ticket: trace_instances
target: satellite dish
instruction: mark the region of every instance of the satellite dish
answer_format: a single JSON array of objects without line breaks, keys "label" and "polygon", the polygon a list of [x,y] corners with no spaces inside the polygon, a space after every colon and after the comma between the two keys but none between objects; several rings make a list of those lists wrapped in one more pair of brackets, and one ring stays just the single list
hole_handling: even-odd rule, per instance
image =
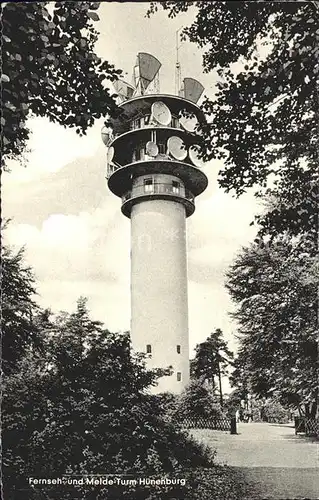
[{"label": "satellite dish", "polygon": [[161,101],[157,101],[152,104],[151,111],[151,117],[150,124],[155,121],[157,125],[158,124],[163,126],[167,126],[170,124],[171,120],[171,113],[169,109],[166,105],[166,104]]},{"label": "satellite dish", "polygon": [[136,64],[133,71],[134,77],[135,87],[139,90],[141,94],[144,94],[149,84],[153,81],[157,74],[161,66],[161,64],[158,59],[150,54],[146,53],[138,53],[137,58]]},{"label": "satellite dish", "polygon": [[199,168],[203,167],[205,163],[203,159],[199,157],[200,151],[200,147],[197,145],[191,145],[189,149],[189,157],[192,162],[195,166]]},{"label": "satellite dish", "polygon": [[158,155],[159,149],[158,151],[158,146],[152,141],[148,141],[145,148],[145,151],[148,156],[155,157]]},{"label": "satellite dish", "polygon": [[115,152],[114,147],[110,146],[108,149],[107,154],[107,161],[109,165],[112,162],[114,155]]},{"label": "satellite dish", "polygon": [[176,159],[180,161],[184,160],[185,159],[187,155],[187,151],[185,145],[183,141],[180,137],[176,136],[171,136],[168,140],[167,144],[168,150],[169,153]]},{"label": "satellite dish", "polygon": [[197,103],[202,94],[204,90],[203,86],[200,82],[195,79],[186,77],[183,81],[183,85],[182,89],[180,93],[182,97],[195,103]]},{"label": "satellite dish", "polygon": [[103,143],[104,143],[107,147],[110,142],[112,138],[112,133],[111,129],[108,128],[104,126],[101,130],[101,135]]},{"label": "satellite dish", "polygon": [[113,83],[114,89],[115,87],[116,92],[122,101],[127,100],[133,97],[135,91],[135,87],[122,80],[115,80]]},{"label": "satellite dish", "polygon": [[198,121],[195,115],[189,116],[191,117],[184,116],[180,115],[182,116],[179,116],[179,121],[183,129],[190,132],[194,132],[198,123]]}]

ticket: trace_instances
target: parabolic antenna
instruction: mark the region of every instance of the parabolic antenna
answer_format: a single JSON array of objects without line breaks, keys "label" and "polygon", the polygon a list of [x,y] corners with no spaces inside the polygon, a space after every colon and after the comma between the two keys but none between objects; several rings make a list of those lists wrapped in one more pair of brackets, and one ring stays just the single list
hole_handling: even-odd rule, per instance
[{"label": "parabolic antenna", "polygon": [[179,117],[179,121],[183,129],[190,132],[194,132],[198,123],[198,121],[195,115],[189,116],[191,117],[183,116],[182,115]]},{"label": "parabolic antenna", "polygon": [[203,86],[200,82],[195,79],[187,77],[188,78],[184,78],[181,92],[181,96],[188,100],[193,101],[191,102],[197,103],[202,94],[204,90]]},{"label": "parabolic antenna", "polygon": [[158,72],[161,66],[161,64],[158,59],[150,54],[140,52],[142,53],[138,53],[137,58],[136,64],[133,71],[135,85],[142,95],[144,93],[149,85],[154,79]]},{"label": "parabolic antenna", "polygon": [[185,159],[187,155],[187,151],[185,145],[183,141],[180,137],[176,136],[173,136],[169,138],[167,143],[168,151],[174,158],[180,161],[184,160]]},{"label": "parabolic antenna", "polygon": [[169,109],[164,102],[160,101],[157,101],[152,104],[151,111],[151,118],[150,123],[155,120],[155,122],[159,124],[159,125],[166,126],[170,124],[171,120],[171,113]]},{"label": "parabolic antenna", "polygon": [[113,85],[118,95],[121,99],[122,101],[127,100],[133,97],[133,95],[136,89],[133,86],[122,80],[117,80],[113,82]]},{"label": "parabolic antenna", "polygon": [[146,144],[145,151],[148,156],[155,157],[158,155],[159,149],[158,151],[158,146],[152,141],[148,141]]},{"label": "parabolic antenna", "polygon": [[103,143],[104,143],[107,147],[110,142],[112,137],[112,131],[111,129],[104,126],[103,127],[101,130],[101,135]]},{"label": "parabolic antenna", "polygon": [[189,149],[189,157],[192,162],[195,166],[199,168],[203,167],[205,163],[203,159],[199,157],[200,151],[200,147],[197,145],[191,145]]},{"label": "parabolic antenna", "polygon": [[114,155],[115,152],[114,147],[110,146],[108,149],[107,154],[107,161],[109,165],[112,162]]}]

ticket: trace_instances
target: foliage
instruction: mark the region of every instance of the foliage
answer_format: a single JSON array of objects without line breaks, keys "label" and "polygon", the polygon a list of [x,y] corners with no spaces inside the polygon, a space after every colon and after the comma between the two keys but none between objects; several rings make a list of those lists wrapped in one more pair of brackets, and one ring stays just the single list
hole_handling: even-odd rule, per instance
[{"label": "foliage", "polygon": [[288,420],[288,411],[278,402],[272,400],[268,400],[262,405],[260,413],[261,420],[266,421],[274,421],[280,423],[286,423]]},{"label": "foliage", "polygon": [[34,297],[36,293],[34,276],[32,270],[25,264],[23,248],[16,252],[5,244],[2,248],[1,290],[2,294],[2,354],[3,370],[5,374],[9,373],[16,369],[17,362],[22,359],[26,352],[36,349],[40,349],[41,345],[41,337],[36,324],[36,316],[38,313],[38,308],[34,300]]},{"label": "foliage", "polygon": [[191,364],[191,374],[193,378],[198,379],[206,380],[212,383],[215,388],[215,377],[227,373],[227,369],[233,358],[233,353],[228,349],[227,344],[224,340],[222,331],[220,329],[216,329],[204,342],[197,344],[195,357]]},{"label": "foliage", "polygon": [[255,422],[285,423],[289,422],[289,418],[292,414],[292,412],[286,408],[278,401],[272,398],[259,397],[259,398],[254,397],[254,395],[250,395],[251,408],[252,420]]},{"label": "foliage", "polygon": [[[210,453],[162,417],[163,412],[155,396],[146,393],[145,389],[154,382],[154,373],[146,371],[141,359],[132,357],[128,335],[113,334],[102,328],[102,324],[90,320],[84,300],[80,299],[75,314],[63,314],[48,324],[45,359],[32,356],[20,362],[20,370],[5,380],[3,404],[3,441],[5,452],[4,472],[6,497],[11,496],[10,489],[15,487],[14,498],[26,498],[26,477],[61,477],[67,472],[73,474],[131,474],[148,476],[153,474],[178,472],[181,468],[206,467],[211,464]],[[48,487],[46,491],[50,498],[75,498],[68,486]],[[130,489],[126,487],[122,498],[132,498]],[[81,492],[81,498],[91,498],[87,489]]]},{"label": "foliage", "polygon": [[180,395],[168,392],[164,392],[156,395],[158,401],[160,406],[163,413],[163,417],[166,418],[171,421],[173,419],[174,419],[178,412],[180,405]]},{"label": "foliage", "polygon": [[208,417],[222,417],[222,412],[220,406],[217,402],[213,391],[210,386],[206,384],[201,380],[192,380],[179,397],[176,409],[173,415],[176,420],[180,421],[184,418],[191,417],[189,418]]},{"label": "foliage", "polygon": [[[181,497],[187,500],[241,500],[245,498],[253,498],[256,500],[259,498],[255,489],[248,485],[243,474],[227,466],[216,466],[210,469],[199,469],[187,471],[182,475],[186,480],[185,496]],[[159,500],[165,498],[158,496]],[[171,496],[166,499],[171,500]],[[182,498],[177,496],[175,498]]]},{"label": "foliage", "polygon": [[[235,412],[239,409],[241,405],[241,401],[246,399],[247,393],[243,392],[241,389],[235,388],[229,395],[225,403],[225,409],[230,417],[234,416]],[[236,382],[234,385],[238,386],[237,385]]]},{"label": "foliage", "polygon": [[241,344],[236,362],[236,370],[232,375],[234,383],[240,381],[239,388],[252,390],[256,395],[267,397],[272,396],[280,398],[282,403],[294,406],[311,402],[315,413],[318,394],[317,363],[318,359],[317,328],[318,297],[317,293],[319,277],[318,268],[318,258],[313,257],[306,238],[290,239],[285,236],[268,242],[260,240],[243,250],[230,269],[226,285],[238,308],[234,316],[240,325],[239,330]]},{"label": "foliage", "polygon": [[[169,500],[182,497],[186,500],[200,499],[233,500],[244,498],[247,486],[242,478],[229,468],[213,465],[205,448],[158,417],[155,397],[140,394],[138,403],[134,391],[125,389],[125,375],[118,379],[120,364],[114,363],[115,350],[120,357],[123,346],[118,337],[111,334],[103,362],[110,358],[110,366],[115,364],[116,372],[111,379],[103,371],[96,382],[90,383],[90,373],[84,372],[82,363],[77,367],[78,385],[63,373],[47,366],[39,368],[38,359],[25,359],[20,366],[20,371],[9,378],[5,386],[3,407],[4,441],[4,493],[6,498],[37,500],[41,496],[52,499],[99,499],[118,498],[154,500]],[[149,477],[153,479],[185,479],[187,485],[135,486],[83,486],[75,488],[68,485],[28,487],[26,477],[62,477],[67,473],[91,473],[110,474],[115,471],[119,474],[131,473],[131,477]],[[102,368],[101,362],[96,358],[96,373]],[[71,343],[68,339],[65,351],[70,355]],[[123,393],[117,398],[116,388]],[[83,380],[85,375],[87,380],[84,387]],[[122,398],[125,391],[125,406]],[[90,385],[94,385],[94,390],[90,390]],[[69,362],[66,371],[71,368]]]},{"label": "foliage", "polygon": [[[236,470],[226,466],[215,465],[214,467],[208,468],[185,469],[180,473],[178,473],[178,477],[185,481],[185,485],[179,486],[164,485],[147,487],[142,489],[130,491],[132,496],[127,497],[131,500],[171,500],[175,499],[192,500],[241,500],[244,498],[253,498],[256,500],[263,497],[257,495],[256,489],[247,484],[244,475]],[[107,493],[103,490],[97,497],[98,500],[102,500],[110,498],[118,499],[120,496],[103,496]],[[161,480],[165,478],[171,481],[173,476],[164,475],[152,477]],[[121,498],[126,498],[127,487],[123,490]]]},{"label": "foliage", "polygon": [[233,364],[234,369],[229,377],[230,385],[235,388],[234,393],[231,394],[231,400],[234,400],[234,405],[238,401],[247,399],[247,396],[251,388],[249,384],[249,373],[246,366],[246,358],[245,358],[239,354],[235,358]]},{"label": "foliage", "polygon": [[208,117],[208,124],[202,128],[203,137],[202,154],[207,160],[218,158],[224,160],[224,168],[220,171],[219,184],[227,191],[233,190],[238,196],[251,186],[261,186],[262,192],[275,195],[279,203],[268,211],[266,216],[259,218],[264,233],[275,235],[287,229],[293,235],[312,232],[315,239],[318,222],[318,169],[318,89],[317,85],[318,67],[318,35],[319,31],[317,2],[254,2],[250,1],[192,2],[165,1],[151,3],[148,16],[161,6],[173,17],[196,6],[196,20],[182,31],[183,36],[204,50],[203,67],[205,72],[214,72],[218,78],[215,98],[205,97],[201,107]]},{"label": "foliage", "polygon": [[[94,51],[94,46],[99,34],[94,27],[94,22],[99,19],[97,11],[100,2],[7,2],[2,9],[2,88],[4,105],[2,111],[2,152],[5,159],[19,156],[24,149],[29,136],[27,120],[31,115],[46,116],[52,121],[67,127],[75,127],[78,133],[85,133],[96,119],[116,112],[116,106],[113,97],[104,85],[105,80],[115,81],[121,72],[112,65],[98,57]],[[48,3],[53,8],[53,12],[49,14]]]}]

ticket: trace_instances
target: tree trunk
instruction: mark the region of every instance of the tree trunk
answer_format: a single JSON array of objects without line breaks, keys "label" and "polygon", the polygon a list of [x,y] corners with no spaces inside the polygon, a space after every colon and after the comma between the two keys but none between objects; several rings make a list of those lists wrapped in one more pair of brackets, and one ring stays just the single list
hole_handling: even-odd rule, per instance
[{"label": "tree trunk", "polygon": [[220,403],[222,410],[223,408],[223,401],[222,386],[221,377],[220,366],[219,361],[217,365],[218,367],[218,376],[219,382],[220,398]]},{"label": "tree trunk", "polygon": [[215,382],[215,379],[213,375],[212,374],[211,381],[213,392],[214,395],[215,393],[216,386]]}]

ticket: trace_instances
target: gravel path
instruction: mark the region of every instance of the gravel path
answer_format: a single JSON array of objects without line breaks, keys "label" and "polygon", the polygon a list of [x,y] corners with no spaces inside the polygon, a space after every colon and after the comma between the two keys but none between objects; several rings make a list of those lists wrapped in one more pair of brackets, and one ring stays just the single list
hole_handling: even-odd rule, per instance
[{"label": "gravel path", "polygon": [[249,482],[255,485],[260,494],[257,498],[294,500],[299,498],[319,500],[319,442],[313,439],[294,434],[293,424],[241,423],[238,426],[238,435],[232,435],[221,431],[199,430],[193,430],[192,434],[199,440],[217,450],[216,461],[227,464],[241,470]]}]

